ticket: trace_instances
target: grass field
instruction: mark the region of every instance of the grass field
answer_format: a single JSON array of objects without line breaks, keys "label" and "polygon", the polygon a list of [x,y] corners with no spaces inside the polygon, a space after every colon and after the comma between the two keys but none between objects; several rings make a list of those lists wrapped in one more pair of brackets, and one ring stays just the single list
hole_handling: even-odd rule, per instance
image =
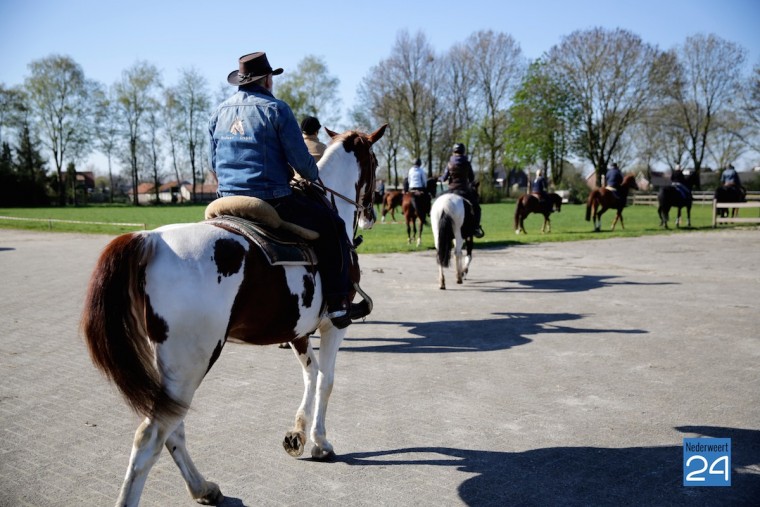
[{"label": "grass field", "polygon": [[[614,216],[613,211],[606,212],[602,220],[603,232],[594,233],[592,224],[584,219],[586,205],[564,205],[561,212],[552,214],[552,233],[540,234],[543,216],[532,214],[524,221],[528,234],[515,235],[513,222],[515,203],[484,204],[482,222],[486,235],[482,240],[476,240],[476,248],[551,241],[568,241],[617,237],[628,237],[668,233],[660,228],[656,207],[643,205],[627,207],[624,211],[625,231],[618,226],[615,232],[608,231]],[[0,208],[0,228],[17,228],[47,231],[115,234],[143,229],[152,229],[166,224],[200,221],[203,217],[204,205],[178,205],[172,206],[97,206],[54,208]],[[361,232],[365,241],[359,248],[359,253],[381,253],[415,251],[416,247],[407,244],[406,228],[400,210],[396,215],[398,223],[377,223],[373,229]],[[671,232],[686,234],[694,230],[712,230],[710,205],[695,204],[692,209],[692,229],[675,230],[675,210],[671,210]],[[425,227],[421,249],[434,249],[431,230]],[[741,210],[746,217],[757,210]],[[34,221],[8,219],[3,217],[34,219]],[[136,226],[120,226],[115,223],[140,224]],[[85,223],[81,222],[103,222],[107,224]],[[730,227],[722,224],[721,228]]]}]

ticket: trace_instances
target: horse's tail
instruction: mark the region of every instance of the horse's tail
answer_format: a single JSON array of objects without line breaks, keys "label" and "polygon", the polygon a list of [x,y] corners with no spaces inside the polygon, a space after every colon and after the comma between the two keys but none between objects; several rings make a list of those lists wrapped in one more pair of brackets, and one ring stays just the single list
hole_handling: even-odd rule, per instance
[{"label": "horse's tail", "polygon": [[591,210],[593,203],[594,196],[593,192],[588,195],[587,204],[585,218],[586,222],[591,220]]},{"label": "horse's tail", "polygon": [[147,337],[145,314],[144,269],[150,248],[146,245],[146,236],[136,233],[119,236],[108,244],[99,259],[90,281],[81,322],[81,328],[93,362],[117,387],[130,407],[139,414],[154,417],[180,414],[186,407],[172,398],[162,387],[152,348]]},{"label": "horse's tail", "polygon": [[454,223],[451,215],[444,211],[443,211],[438,222],[438,229],[436,249],[437,249],[437,259],[440,266],[448,267],[450,263],[452,243],[455,239],[454,230]]},{"label": "horse's tail", "polygon": [[520,225],[519,221],[520,217],[524,211],[524,206],[522,198],[518,198],[516,206],[514,216],[514,230],[518,230]]}]

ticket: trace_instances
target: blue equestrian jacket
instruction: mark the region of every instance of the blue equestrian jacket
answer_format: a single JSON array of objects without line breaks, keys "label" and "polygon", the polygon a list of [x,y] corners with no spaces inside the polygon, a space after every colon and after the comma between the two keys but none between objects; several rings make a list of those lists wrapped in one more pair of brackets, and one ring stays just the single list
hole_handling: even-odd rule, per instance
[{"label": "blue equestrian jacket", "polygon": [[292,193],[289,183],[291,176],[291,167],[305,179],[312,181],[318,178],[318,168],[303,139],[300,128],[290,107],[283,101],[276,99],[270,91],[258,85],[240,86],[236,93],[220,104],[209,120],[209,158],[211,170],[217,175],[219,195],[242,195],[268,199],[283,197]]}]

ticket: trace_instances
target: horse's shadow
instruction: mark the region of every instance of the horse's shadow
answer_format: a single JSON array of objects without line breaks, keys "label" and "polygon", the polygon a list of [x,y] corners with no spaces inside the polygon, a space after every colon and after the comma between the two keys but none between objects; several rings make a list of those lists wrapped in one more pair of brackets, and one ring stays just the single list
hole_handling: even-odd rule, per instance
[{"label": "horse's shadow", "polygon": [[637,282],[616,280],[620,276],[610,275],[578,275],[568,278],[521,280],[508,280],[468,281],[467,284],[478,287],[485,292],[497,292],[520,293],[536,292],[545,293],[580,293],[612,286],[627,285],[645,285],[649,286],[658,285],[672,285],[674,282]]},{"label": "horse's shadow", "polygon": [[[628,334],[641,334],[647,332],[639,329],[592,329],[571,327],[553,323],[583,319],[586,315],[567,313],[496,313],[497,318],[483,319],[475,321],[467,320],[456,320],[425,322],[400,322],[372,321],[373,325],[385,325],[400,326],[407,329],[412,336],[399,337],[352,338],[348,337],[343,340],[352,345],[340,349],[350,352],[428,353],[461,352],[477,352],[503,350],[532,342],[525,336],[550,333],[575,334],[594,334],[605,333]],[[365,343],[369,340],[383,343],[376,345],[353,345],[357,343]]]},{"label": "horse's shadow", "polygon": [[444,447],[419,447],[355,453],[337,457],[336,461],[352,466],[417,466],[454,467],[467,475],[456,489],[465,505],[755,505],[760,495],[760,476],[756,471],[760,454],[760,431],[747,429],[687,426],[677,427],[678,431],[712,437],[732,439],[732,487],[683,487],[683,446],[610,448],[588,447],[555,447],[516,452],[459,449]]}]

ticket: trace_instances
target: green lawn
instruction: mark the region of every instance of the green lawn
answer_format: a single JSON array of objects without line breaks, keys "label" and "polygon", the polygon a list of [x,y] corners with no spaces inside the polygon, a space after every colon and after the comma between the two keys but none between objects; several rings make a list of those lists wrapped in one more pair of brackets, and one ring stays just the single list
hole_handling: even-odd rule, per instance
[{"label": "green lawn", "polygon": [[[561,212],[552,214],[552,233],[541,234],[542,215],[531,214],[525,221],[526,234],[516,235],[514,231],[514,202],[483,205],[483,227],[487,236],[475,242],[477,247],[502,246],[521,243],[531,243],[549,241],[566,241],[639,236],[664,233],[659,224],[656,207],[641,205],[627,207],[623,213],[626,229],[622,230],[618,225],[615,232],[608,231],[615,213],[610,210],[603,215],[603,232],[594,233],[592,224],[584,219],[586,205],[564,205]],[[97,206],[54,208],[0,208],[0,217],[34,218],[42,221],[22,221],[0,218],[0,228],[18,228],[49,231],[115,234],[142,229],[144,223],[146,229],[152,229],[165,224],[198,221],[203,218],[204,205],[176,205],[172,206]],[[408,245],[403,217],[399,211],[396,216],[400,223],[379,223],[371,230],[360,232],[366,239],[359,249],[359,253],[381,253],[415,251],[416,247]],[[711,205],[694,204],[692,211],[692,229],[675,231],[682,234],[695,230],[712,230],[711,219]],[[142,224],[137,226],[123,226],[49,221],[50,219],[86,222],[129,223]],[[425,228],[421,249],[434,248],[431,230]],[[674,228],[675,210],[671,210],[671,228]],[[749,216],[756,210],[742,210],[743,215]],[[732,227],[723,224],[721,228]]]}]

